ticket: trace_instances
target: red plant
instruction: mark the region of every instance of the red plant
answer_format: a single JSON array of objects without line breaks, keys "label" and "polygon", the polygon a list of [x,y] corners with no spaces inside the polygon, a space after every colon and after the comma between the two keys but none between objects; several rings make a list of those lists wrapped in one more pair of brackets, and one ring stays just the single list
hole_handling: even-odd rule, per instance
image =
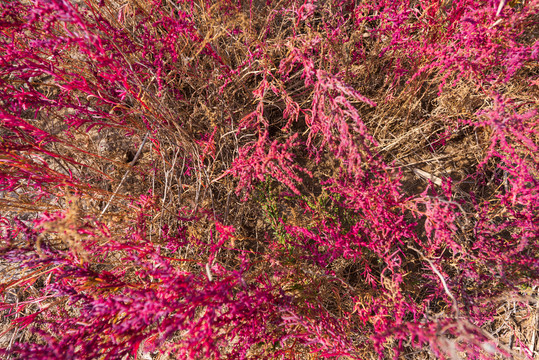
[{"label": "red plant", "polygon": [[[159,353],[182,359],[231,358],[353,358],[410,356],[419,352],[440,358],[487,358],[517,356],[506,320],[529,309],[536,301],[539,270],[539,180],[537,91],[539,1],[347,1],[217,2],[175,1],[133,2],[38,0],[0,3],[0,266],[7,271],[1,280],[3,323],[0,345],[3,355],[24,359],[116,359],[152,357]],[[523,357],[536,357],[534,337],[512,329]]]}]

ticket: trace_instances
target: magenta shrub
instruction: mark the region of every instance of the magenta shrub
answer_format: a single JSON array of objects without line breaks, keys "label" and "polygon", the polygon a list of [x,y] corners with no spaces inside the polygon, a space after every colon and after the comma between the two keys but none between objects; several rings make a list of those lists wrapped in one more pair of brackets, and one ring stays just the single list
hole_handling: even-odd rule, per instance
[{"label": "magenta shrub", "polygon": [[536,309],[539,268],[539,72],[539,1],[295,1],[208,1],[17,0],[0,2],[0,245],[2,329],[0,343],[2,355],[14,359],[150,359],[266,359],[459,358],[482,359],[538,356],[534,332],[509,333],[508,316]]}]

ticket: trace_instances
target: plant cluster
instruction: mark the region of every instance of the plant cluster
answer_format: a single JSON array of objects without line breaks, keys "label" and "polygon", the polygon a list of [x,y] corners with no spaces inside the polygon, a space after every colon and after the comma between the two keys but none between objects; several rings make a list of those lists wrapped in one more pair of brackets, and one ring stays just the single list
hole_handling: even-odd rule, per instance
[{"label": "plant cluster", "polygon": [[0,311],[0,353],[10,359],[220,359],[521,358],[532,359],[538,355],[539,287],[539,0],[410,0],[406,1],[226,0],[0,0]]}]

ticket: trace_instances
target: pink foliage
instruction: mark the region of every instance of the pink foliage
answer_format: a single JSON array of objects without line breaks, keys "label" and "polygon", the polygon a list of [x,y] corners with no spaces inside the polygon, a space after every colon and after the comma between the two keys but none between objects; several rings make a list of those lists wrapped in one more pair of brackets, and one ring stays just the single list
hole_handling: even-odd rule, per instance
[{"label": "pink foliage", "polygon": [[[497,314],[489,299],[518,293],[521,287],[539,285],[539,200],[538,113],[533,99],[514,99],[502,94],[505,86],[539,60],[539,42],[524,38],[526,28],[539,14],[538,0],[499,7],[500,1],[332,1],[288,1],[275,3],[175,1],[172,8],[159,1],[131,11],[127,6],[112,18],[105,18],[92,1],[38,0],[31,2],[16,0],[0,4],[0,192],[33,201],[71,196],[86,200],[97,181],[108,182],[115,176],[72,155],[120,163],[69,141],[75,132],[117,130],[130,139],[147,132],[155,155],[165,160],[165,139],[183,158],[182,170],[169,175],[189,179],[176,190],[200,193],[220,181],[230,180],[243,199],[268,208],[270,194],[256,192],[265,183],[279,189],[268,229],[259,239],[263,250],[237,249],[240,230],[228,222],[228,212],[215,211],[216,204],[196,205],[174,219],[180,226],[154,225],[155,213],[169,211],[164,201],[149,188],[140,196],[123,195],[131,215],[121,235],[91,210],[68,227],[69,210],[43,211],[34,219],[0,217],[0,258],[28,271],[47,275],[36,294],[18,306],[4,302],[0,306],[18,329],[30,328],[41,339],[35,342],[20,340],[1,352],[23,359],[120,359],[157,350],[180,359],[296,358],[306,352],[327,358],[362,358],[370,348],[381,357],[397,356],[407,347],[428,348],[439,358],[465,351],[469,359],[511,355],[483,329]],[[396,89],[436,75],[439,96],[463,80],[491,103],[456,123],[488,134],[489,147],[468,178],[483,183],[492,167],[491,183],[498,181],[497,191],[487,202],[479,191],[465,194],[446,177],[413,194],[405,190],[403,173],[385,157],[368,114],[385,104],[371,100],[367,84],[360,90],[351,70],[363,67],[369,56],[380,60],[388,100],[400,96]],[[238,54],[229,54],[210,40],[217,28],[205,35],[198,13],[209,18],[238,22],[233,31],[223,30],[229,41],[238,43]],[[236,83],[251,96],[240,109],[226,109],[205,98],[212,90],[224,97]],[[361,29],[360,37],[378,40],[383,47],[369,47],[360,41],[351,46],[349,68],[341,68],[343,54],[335,50],[352,28]],[[194,109],[209,113],[218,107],[220,117],[192,131]],[[358,279],[356,288],[335,270],[343,261],[352,264]],[[268,6],[267,28],[253,30],[257,6]],[[125,163],[117,168],[147,176],[160,170],[156,161],[140,171]],[[449,142],[451,131],[437,133],[429,151],[436,152]],[[277,39],[270,22],[283,18],[287,39]],[[218,143],[228,136],[236,136],[228,161]],[[187,59],[176,45],[187,38],[197,55]],[[291,202],[301,211],[296,222],[283,208]],[[130,17],[135,23],[136,38],[122,25]],[[329,158],[335,161],[333,172],[317,168]],[[313,202],[305,188],[312,183],[320,202]],[[199,224],[206,232],[189,232],[186,224]],[[38,85],[48,80],[53,84],[50,95]],[[323,291],[339,299],[332,302],[320,295]],[[220,261],[229,253],[235,265]],[[506,217],[490,215],[502,208]],[[267,114],[280,110],[277,120]],[[30,277],[17,285],[31,285]],[[196,77],[204,86],[189,83]],[[109,265],[114,258],[122,265]]]}]

